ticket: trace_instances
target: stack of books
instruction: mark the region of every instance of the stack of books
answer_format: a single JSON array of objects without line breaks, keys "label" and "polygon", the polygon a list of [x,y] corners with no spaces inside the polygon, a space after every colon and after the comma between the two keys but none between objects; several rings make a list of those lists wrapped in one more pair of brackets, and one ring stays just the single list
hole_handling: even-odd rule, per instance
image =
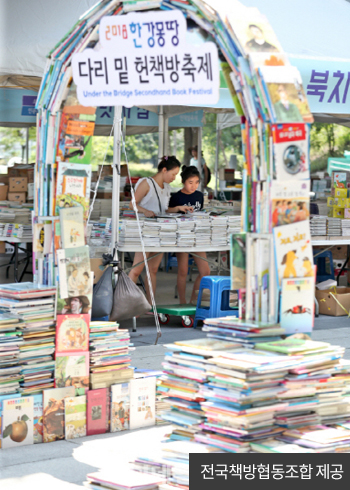
[{"label": "stack of books", "polygon": [[329,218],[328,216],[327,221],[327,235],[330,236],[342,236],[342,219],[340,218]]},{"label": "stack of books", "polygon": [[195,230],[195,222],[191,216],[191,218],[185,217],[180,217],[176,219],[178,225],[177,238],[177,246],[182,247],[195,247],[195,237],[196,239]]},{"label": "stack of books", "polygon": [[311,236],[326,236],[327,234],[327,218],[326,216],[318,215],[312,215],[310,218],[310,230]]},{"label": "stack of books", "polygon": [[7,313],[0,313],[0,395],[15,393],[19,391],[20,383],[22,379],[21,371],[21,367],[19,364],[19,355],[20,351],[19,347],[23,341],[21,332],[19,328],[20,322],[19,318],[15,315],[5,312]]},{"label": "stack of books", "polygon": [[168,220],[165,218],[157,218],[157,222],[161,225],[159,234],[160,240],[160,246],[176,246],[177,242],[177,222],[173,219]]},{"label": "stack of books", "polygon": [[53,376],[55,364],[53,359],[55,348],[55,325],[54,308],[56,289],[49,286],[37,286],[32,283],[2,285],[0,292],[0,311],[6,314],[11,314],[19,320],[18,328],[21,333],[21,342],[19,346],[18,361],[21,367],[21,374],[22,378],[20,389],[21,393],[26,394],[36,393],[43,389],[53,387],[54,380]]},{"label": "stack of books", "polygon": [[227,236],[228,242],[226,243],[230,244],[230,235],[232,234],[236,234],[241,232],[241,216],[228,215],[227,218]]},{"label": "stack of books", "polygon": [[204,332],[208,332],[208,337],[227,341],[233,341],[239,343],[243,346],[252,347],[258,342],[267,342],[275,340],[279,336],[283,335],[286,331],[277,324],[274,325],[261,322],[241,320],[234,316],[228,316],[226,317],[209,319],[205,319],[202,331]]},{"label": "stack of books", "polygon": [[162,224],[154,220],[145,219],[143,226],[142,233],[144,244],[147,247],[160,247],[160,232]]},{"label": "stack of books", "polygon": [[195,219],[195,231],[196,239],[195,237],[196,242],[195,243],[197,247],[210,247],[211,243],[211,221],[209,216],[207,216],[200,219]]},{"label": "stack of books", "polygon": [[342,219],[342,236],[346,236],[349,237],[350,235],[350,220],[348,219]]},{"label": "stack of books", "polygon": [[[140,243],[139,229],[137,221],[128,219],[122,219],[119,223],[119,244],[124,247],[131,246],[138,246]],[[139,225],[142,231],[143,229],[144,222],[140,221]]]},{"label": "stack of books", "polygon": [[133,368],[130,368],[131,359],[130,356],[130,351],[134,349],[130,341],[130,336],[128,330],[121,330],[116,322],[90,322],[90,333],[89,337],[90,349],[90,388],[93,389],[108,387],[116,383],[125,382],[133,377]]},{"label": "stack of books", "polygon": [[212,247],[217,247],[226,246],[228,238],[227,232],[228,226],[228,216],[213,216],[211,219],[211,232],[212,230],[211,243]]}]

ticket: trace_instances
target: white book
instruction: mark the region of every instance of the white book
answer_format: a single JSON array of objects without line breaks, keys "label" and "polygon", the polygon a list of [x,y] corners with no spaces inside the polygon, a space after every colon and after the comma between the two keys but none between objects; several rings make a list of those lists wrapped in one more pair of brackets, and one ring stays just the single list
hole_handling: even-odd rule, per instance
[{"label": "white book", "polygon": [[148,377],[150,378],[132,379],[130,382],[130,429],[135,429],[137,428],[155,425],[155,405],[156,383],[156,377]]},{"label": "white book", "polygon": [[3,401],[2,420],[2,448],[4,449],[34,444],[33,430],[34,426],[34,405],[32,396],[24,397],[9,399]]}]

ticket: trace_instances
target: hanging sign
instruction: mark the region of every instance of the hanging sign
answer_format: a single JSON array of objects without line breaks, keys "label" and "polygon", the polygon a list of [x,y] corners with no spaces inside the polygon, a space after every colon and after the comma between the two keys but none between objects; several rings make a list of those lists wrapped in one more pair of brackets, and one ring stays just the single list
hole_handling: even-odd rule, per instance
[{"label": "hanging sign", "polygon": [[127,107],[146,105],[178,105],[201,104],[209,105],[217,103],[219,99],[219,68],[217,46],[211,42],[206,42],[199,46],[186,45],[186,20],[179,10],[161,12],[131,13],[126,15],[105,17],[100,20],[100,43],[93,49],[87,49],[83,52],[73,55],[72,65],[74,82],[77,86],[77,94],[80,104],[87,106],[110,106],[123,105]]}]

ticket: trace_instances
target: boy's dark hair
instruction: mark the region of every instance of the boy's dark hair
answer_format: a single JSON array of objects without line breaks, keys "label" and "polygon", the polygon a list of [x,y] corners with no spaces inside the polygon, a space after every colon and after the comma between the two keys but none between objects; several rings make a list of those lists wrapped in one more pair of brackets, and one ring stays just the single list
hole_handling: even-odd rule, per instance
[{"label": "boy's dark hair", "polygon": [[181,175],[183,185],[186,181],[187,180],[192,177],[198,177],[200,181],[200,174],[198,170],[195,166],[189,166],[183,165],[181,173]]},{"label": "boy's dark hair", "polygon": [[169,171],[177,167],[181,167],[181,163],[177,159],[175,156],[163,156],[161,161],[159,162],[158,167],[158,171],[162,171],[163,168],[166,168],[167,171]]}]

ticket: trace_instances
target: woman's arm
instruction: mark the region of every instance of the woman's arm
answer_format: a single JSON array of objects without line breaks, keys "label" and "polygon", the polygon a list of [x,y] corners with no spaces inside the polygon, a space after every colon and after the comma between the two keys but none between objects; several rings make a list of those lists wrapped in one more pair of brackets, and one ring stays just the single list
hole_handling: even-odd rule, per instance
[{"label": "woman's arm", "polygon": [[194,210],[192,206],[174,206],[176,207],[169,208],[165,211],[168,213],[177,213],[182,212],[186,213],[189,212],[193,212],[193,210]]},{"label": "woman's arm", "polygon": [[[135,192],[135,198],[137,210],[142,213],[147,217],[154,217],[155,213],[144,208],[138,204],[142,199],[146,196],[150,189],[149,185],[145,179],[138,187]],[[129,205],[129,209],[133,209],[132,200]]]}]

